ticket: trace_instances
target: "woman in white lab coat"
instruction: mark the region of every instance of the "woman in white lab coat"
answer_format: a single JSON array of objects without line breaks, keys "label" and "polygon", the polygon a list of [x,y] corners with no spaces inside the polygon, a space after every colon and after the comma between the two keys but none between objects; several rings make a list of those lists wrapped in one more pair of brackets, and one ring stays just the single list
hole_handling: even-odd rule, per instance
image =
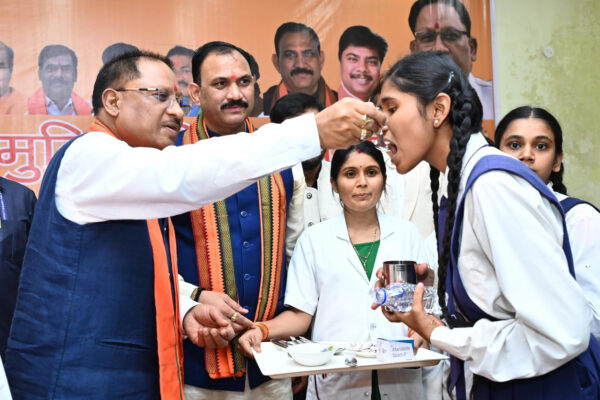
[{"label": "woman in white lab coat", "polygon": [[589,302],[594,314],[592,325],[592,334],[600,341],[600,212],[592,205],[575,198],[567,196],[567,189],[563,182],[564,167],[563,162],[563,134],[559,123],[554,116],[544,109],[538,107],[522,106],[512,110],[500,121],[495,132],[495,144],[500,150],[517,158],[535,172],[552,190],[561,203],[565,212],[567,228],[572,251],[576,278]]},{"label": "woman in white lab coat", "polygon": [[[273,319],[262,323],[242,335],[238,341],[248,356],[252,356],[251,347],[260,352],[260,342],[275,337],[285,338],[304,334],[312,323],[312,339],[316,341],[373,342],[378,338],[396,338],[408,336],[406,325],[389,323],[379,311],[371,310],[372,297],[368,292],[377,279],[372,269],[389,260],[413,260],[420,263],[424,261],[421,236],[413,223],[377,213],[376,206],[385,186],[386,172],[382,155],[371,142],[364,142],[347,150],[338,150],[334,155],[331,169],[332,185],[343,203],[344,213],[308,228],[297,242],[288,273],[285,302],[290,308]],[[374,398],[397,399],[421,399],[426,397],[420,369],[387,370],[311,376],[307,388],[307,399],[367,399]]]},{"label": "woman in white lab coat", "polygon": [[434,214],[439,218],[440,256],[438,272],[440,301],[446,323],[426,313],[420,304],[421,288],[416,288],[412,311],[405,313],[382,312],[391,320],[404,322],[432,344],[452,355],[451,388],[455,386],[457,399],[465,399],[461,361],[470,360],[469,368],[474,374],[473,393],[474,399],[598,399],[600,395],[600,351],[597,341],[590,336],[591,309],[573,275],[573,265],[561,208],[555,196],[535,174],[521,163],[488,145],[481,131],[482,110],[480,101],[464,74],[448,55],[432,51],[411,54],[398,61],[385,75],[379,97],[382,108],[388,115],[385,138],[390,141],[392,160],[401,174],[425,159],[436,171],[445,171],[446,185],[439,209],[435,198]]}]

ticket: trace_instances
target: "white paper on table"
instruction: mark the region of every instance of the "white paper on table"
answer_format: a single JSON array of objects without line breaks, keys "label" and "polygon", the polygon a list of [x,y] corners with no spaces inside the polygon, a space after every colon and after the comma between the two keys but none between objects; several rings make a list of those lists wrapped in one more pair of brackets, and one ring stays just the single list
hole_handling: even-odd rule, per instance
[{"label": "white paper on table", "polygon": [[12,399],[9,388],[8,383],[3,365],[2,359],[0,357],[0,400],[12,400]]},{"label": "white paper on table", "polygon": [[[323,373],[346,372],[361,371],[378,369],[405,368],[436,365],[442,360],[449,359],[445,355],[428,350],[420,348],[415,356],[414,360],[405,361],[383,362],[379,361],[375,358],[356,357],[358,366],[354,367],[345,366],[344,361],[347,357],[351,356],[355,353],[350,351],[334,356],[332,360],[325,365],[309,367],[298,364],[288,355],[286,350],[269,342],[263,342],[261,345],[262,352],[258,353],[253,350],[253,354],[262,373],[267,376],[276,379],[299,376],[304,376]],[[333,346],[348,348],[348,343],[334,342],[330,342]]]}]

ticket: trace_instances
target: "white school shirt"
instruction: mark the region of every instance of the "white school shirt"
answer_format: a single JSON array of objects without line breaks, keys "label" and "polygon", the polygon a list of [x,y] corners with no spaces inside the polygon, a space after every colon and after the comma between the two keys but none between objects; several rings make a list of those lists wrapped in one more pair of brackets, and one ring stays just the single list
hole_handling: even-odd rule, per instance
[{"label": "white school shirt", "polygon": [[[393,338],[406,337],[408,328],[403,324],[389,322],[383,315],[380,309],[370,310],[373,299],[370,289],[377,280],[375,272],[387,260],[413,260],[419,262],[424,260],[421,235],[413,223],[378,213],[380,228],[380,244],[370,282],[349,238],[345,219],[343,214],[315,225],[305,230],[297,242],[288,273],[285,304],[312,315],[312,340],[319,341],[375,342],[378,338]],[[319,399],[371,399],[371,371],[346,374],[327,374],[326,379],[321,376],[310,377],[307,393],[307,399],[315,399],[315,378]],[[414,399],[423,398],[423,384],[420,369],[378,370],[379,384],[382,398],[397,399]]]},{"label": "white school shirt", "polygon": [[[587,349],[590,338],[590,324],[592,313],[580,287],[571,276],[562,247],[563,231],[560,212],[532,186],[520,177],[500,171],[492,171],[480,176],[466,196],[458,269],[467,293],[473,302],[483,311],[499,320],[494,322],[486,319],[479,320],[473,327],[453,329],[442,327],[435,328],[430,338],[433,345],[461,359],[471,361],[469,368],[474,373],[499,382],[543,375],[566,363]],[[470,138],[463,160],[463,170],[459,190],[459,199],[464,189],[467,178],[476,162],[486,154],[498,154],[509,157],[495,148],[485,147],[486,141],[480,133]]]},{"label": "white school shirt", "polygon": [[[588,204],[578,204],[570,209],[566,216],[566,223],[573,257],[576,279],[582,288],[585,295],[593,312],[592,329],[592,334],[600,341],[600,213]],[[567,197],[561,193],[555,192],[556,197],[561,201]]]},{"label": "white school shirt", "polygon": [[[186,146],[169,146],[162,150],[144,147],[134,147],[103,132],[90,132],[73,142],[65,153],[58,171],[55,194],[57,207],[62,216],[78,224],[86,224],[110,220],[133,219],[146,220],[181,214],[225,198],[243,189],[262,176],[290,167],[304,160],[320,154],[321,148],[314,114],[305,115],[284,121],[281,125],[269,124],[263,126],[251,134],[242,133],[205,140]],[[180,283],[180,312],[181,318],[196,304],[189,296],[192,285]]]}]

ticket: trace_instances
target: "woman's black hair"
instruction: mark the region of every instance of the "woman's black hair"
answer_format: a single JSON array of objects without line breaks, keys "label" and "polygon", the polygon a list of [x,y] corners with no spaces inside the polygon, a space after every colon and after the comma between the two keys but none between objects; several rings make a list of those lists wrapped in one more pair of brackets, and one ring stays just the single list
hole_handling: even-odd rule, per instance
[{"label": "woman's black hair", "polygon": [[[543,108],[528,106],[522,106],[512,110],[502,118],[495,130],[495,146],[499,148],[504,134],[509,125],[515,120],[533,118],[544,121],[554,134],[555,152],[555,156],[563,153],[563,135],[561,127],[558,121],[553,115]],[[563,182],[564,166],[562,161],[559,172],[552,171],[549,178],[553,185],[553,190],[566,195],[567,189]]]},{"label": "woman's black hair", "polygon": [[380,168],[384,181],[384,185],[387,178],[386,167],[382,152],[378,150],[372,142],[364,141],[356,145],[353,145],[344,150],[336,150],[332,158],[331,163],[330,177],[337,185],[337,180],[342,166],[346,161],[351,153],[356,152],[362,152],[372,157],[376,161]]},{"label": "woman's black hair", "polygon": [[[445,93],[452,99],[448,120],[452,127],[453,133],[450,143],[450,151],[447,158],[447,165],[449,169],[448,178],[447,216],[442,238],[442,250],[438,256],[438,296],[443,315],[451,327],[468,325],[466,323],[449,314],[446,302],[446,278],[450,257],[450,243],[455,217],[463,157],[471,134],[482,131],[482,106],[477,94],[471,86],[463,72],[449,56],[439,51],[429,51],[411,54],[401,59],[384,75],[383,83],[390,82],[402,92],[413,95],[417,98],[420,112],[425,119],[425,107],[433,101],[441,93]],[[432,166],[430,172],[434,218],[434,225],[436,229],[436,235],[439,239],[438,216],[439,212],[437,194],[439,186],[439,172]]]}]

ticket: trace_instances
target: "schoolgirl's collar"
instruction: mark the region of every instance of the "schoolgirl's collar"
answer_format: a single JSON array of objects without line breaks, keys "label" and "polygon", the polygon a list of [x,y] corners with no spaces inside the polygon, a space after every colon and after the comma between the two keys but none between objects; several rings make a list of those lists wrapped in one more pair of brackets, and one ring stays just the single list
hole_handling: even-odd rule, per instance
[{"label": "schoolgirl's collar", "polygon": [[[462,179],[464,174],[468,167],[469,163],[475,155],[481,150],[485,148],[490,147],[487,142],[482,133],[473,133],[470,137],[465,150],[461,167],[460,177],[460,185],[459,192],[463,188],[466,181]],[[441,192],[443,196],[448,196],[447,191],[447,179],[449,172],[449,166],[447,166],[442,178],[444,179],[440,181]]]}]

